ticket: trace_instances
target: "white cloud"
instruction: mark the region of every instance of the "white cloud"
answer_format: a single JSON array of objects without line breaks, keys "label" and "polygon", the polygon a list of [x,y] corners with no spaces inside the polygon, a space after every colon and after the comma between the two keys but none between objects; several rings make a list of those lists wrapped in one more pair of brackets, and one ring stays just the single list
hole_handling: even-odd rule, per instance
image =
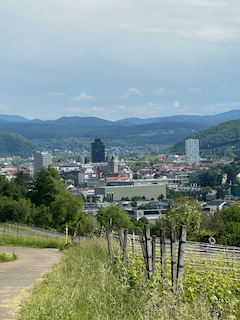
[{"label": "white cloud", "polygon": [[88,95],[84,92],[82,92],[82,93],[75,97],[70,97],[71,100],[80,101],[91,101],[95,100],[94,97],[93,97],[90,95]]},{"label": "white cloud", "polygon": [[165,89],[164,89],[160,87],[159,88],[158,87],[156,91],[150,91],[155,95],[161,95],[166,93]]},{"label": "white cloud", "polygon": [[189,87],[188,92],[198,92],[201,90],[199,88],[195,87],[194,88],[190,88]]},{"label": "white cloud", "polygon": [[121,110],[125,110],[126,108],[126,106],[124,105],[120,105],[118,108]]},{"label": "white cloud", "polygon": [[179,102],[176,101],[174,104],[174,107],[178,108],[180,106]]},{"label": "white cloud", "polygon": [[95,111],[100,111],[105,109],[102,107],[93,107],[92,110]]},{"label": "white cloud", "polygon": [[139,91],[135,88],[130,88],[128,89],[126,94],[121,97],[124,99],[128,99],[132,97],[141,97],[142,95],[140,91]]},{"label": "white cloud", "polygon": [[63,112],[67,112],[74,113],[83,111],[83,109],[81,108],[74,107],[76,108],[71,107],[67,107],[61,110]]},{"label": "white cloud", "polygon": [[53,93],[55,92],[49,92],[44,95],[53,96],[64,96],[67,94],[63,92]]}]

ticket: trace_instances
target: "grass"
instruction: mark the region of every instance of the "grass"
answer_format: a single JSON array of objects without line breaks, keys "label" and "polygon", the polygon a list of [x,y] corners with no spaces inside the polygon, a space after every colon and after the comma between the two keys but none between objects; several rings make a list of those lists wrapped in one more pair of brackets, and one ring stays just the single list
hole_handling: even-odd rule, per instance
[{"label": "grass", "polygon": [[21,310],[21,314],[18,320],[54,319],[61,320],[84,320],[127,319],[125,320],[139,319],[190,320],[210,320],[217,319],[217,315],[212,311],[207,300],[203,297],[199,297],[196,301],[190,303],[183,300],[179,303],[173,298],[171,293],[163,290],[154,290],[151,285],[140,287],[136,290],[132,289],[128,283],[125,277],[118,273],[113,273],[110,267],[108,254],[106,240],[94,239],[84,240],[79,246],[70,246],[64,250],[66,257],[58,264],[54,266],[52,272],[46,275],[43,281],[35,286],[30,297],[27,298]]},{"label": "grass", "polygon": [[0,263],[15,261],[17,258],[18,257],[14,254],[7,254],[0,252]]},{"label": "grass", "polygon": [[62,240],[58,240],[53,238],[47,238],[39,236],[24,236],[12,235],[4,233],[0,234],[0,245],[3,246],[19,246],[23,247],[44,248],[58,248],[62,250],[63,249],[65,245],[63,239]]}]

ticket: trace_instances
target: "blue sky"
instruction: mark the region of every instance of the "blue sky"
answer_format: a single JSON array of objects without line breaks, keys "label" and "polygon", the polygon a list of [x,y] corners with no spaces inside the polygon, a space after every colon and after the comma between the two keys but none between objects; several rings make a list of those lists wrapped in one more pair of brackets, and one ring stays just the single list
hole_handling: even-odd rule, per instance
[{"label": "blue sky", "polygon": [[240,2],[228,0],[92,0],[85,1],[72,0],[0,0],[0,114],[17,114],[27,118],[54,119],[64,116],[94,116],[111,120],[116,120],[129,117],[147,118],[180,114],[214,114],[240,108]]}]

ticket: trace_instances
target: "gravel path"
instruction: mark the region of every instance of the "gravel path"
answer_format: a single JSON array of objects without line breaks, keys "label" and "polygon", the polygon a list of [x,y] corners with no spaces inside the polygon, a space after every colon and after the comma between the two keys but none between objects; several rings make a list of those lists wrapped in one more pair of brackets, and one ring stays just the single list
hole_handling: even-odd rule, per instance
[{"label": "gravel path", "polygon": [[27,288],[33,285],[35,281],[41,278],[44,273],[56,263],[60,262],[63,255],[58,249],[41,249],[17,247],[0,246],[0,252],[10,254],[15,253],[18,258],[15,262],[0,263],[0,320],[16,319],[17,313],[21,304],[21,301]]}]

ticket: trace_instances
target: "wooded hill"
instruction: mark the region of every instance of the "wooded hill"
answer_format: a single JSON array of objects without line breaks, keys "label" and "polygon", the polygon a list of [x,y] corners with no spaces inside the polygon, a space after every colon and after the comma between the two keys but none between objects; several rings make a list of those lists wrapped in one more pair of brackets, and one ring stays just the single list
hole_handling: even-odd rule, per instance
[{"label": "wooded hill", "polygon": [[132,147],[137,146],[157,146],[162,145],[166,147],[175,143],[186,136],[195,131],[204,129],[208,126],[201,124],[187,123],[183,122],[175,123],[159,123],[140,125],[127,126],[117,125],[92,126],[74,125],[66,125],[46,122],[36,123],[4,123],[0,123],[0,130],[15,132],[23,136],[35,144],[50,151],[57,149],[66,149],[74,151],[84,150],[90,150],[90,142],[97,138],[101,138],[107,148],[113,146],[125,147],[126,146]]},{"label": "wooded hill", "polygon": [[185,150],[185,140],[191,138],[195,139],[199,139],[200,150],[213,150],[217,154],[222,154],[223,150],[230,149],[234,151],[240,149],[240,118],[239,120],[228,121],[212,127],[191,134],[187,136],[183,139],[178,142],[168,149],[168,151],[173,153],[182,152]]},{"label": "wooded hill", "polygon": [[22,136],[18,134],[10,132],[2,131],[0,131],[0,156],[3,157],[15,156],[19,156],[23,158],[26,158],[32,155],[32,154],[38,147]]}]

